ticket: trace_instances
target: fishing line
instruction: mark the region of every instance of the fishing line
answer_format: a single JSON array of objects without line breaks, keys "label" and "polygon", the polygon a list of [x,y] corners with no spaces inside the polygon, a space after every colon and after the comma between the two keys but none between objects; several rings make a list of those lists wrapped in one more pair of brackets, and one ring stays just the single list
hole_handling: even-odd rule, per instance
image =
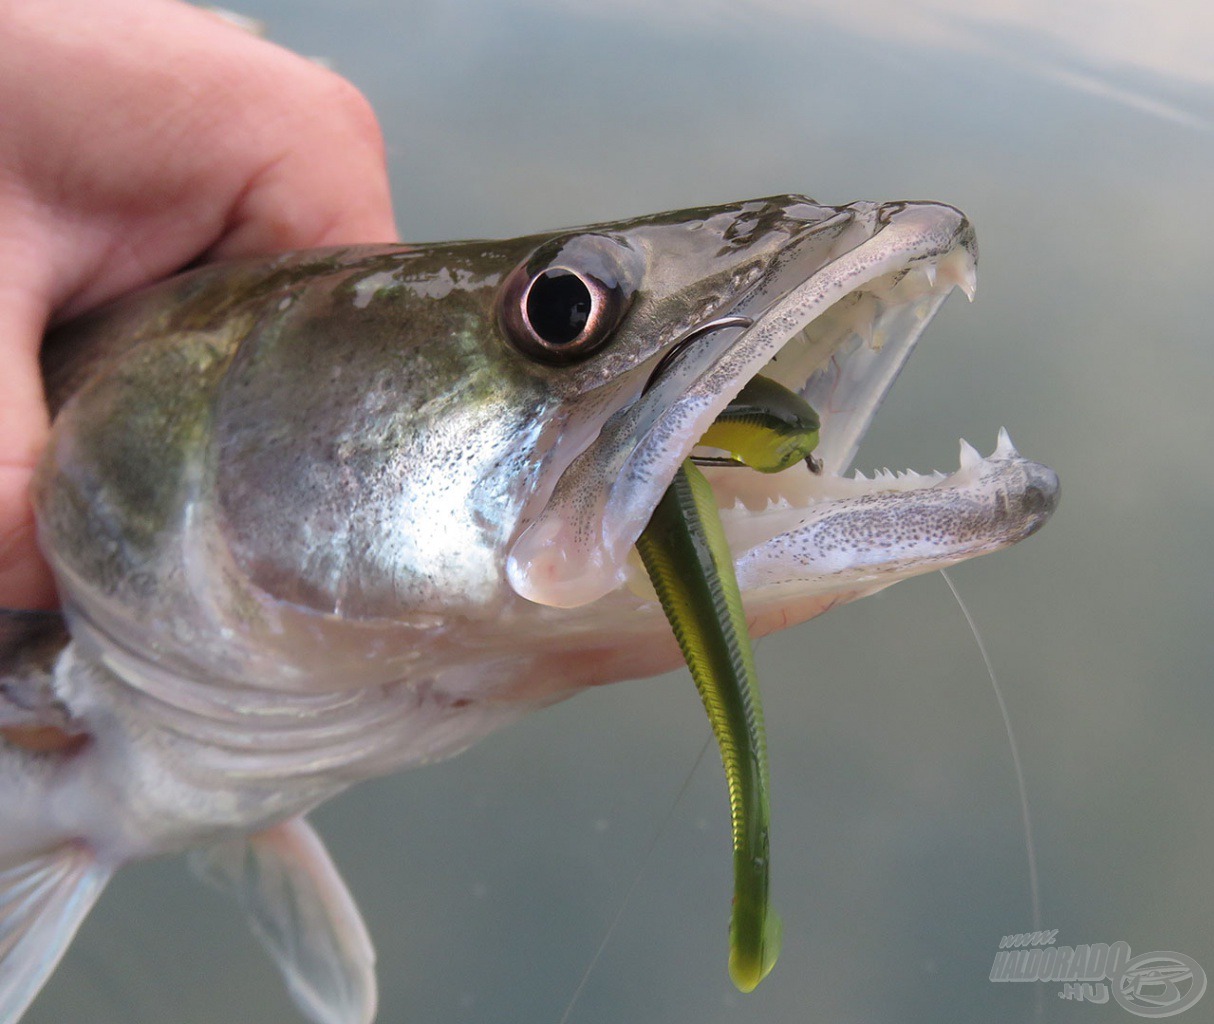
[{"label": "fishing line", "polygon": [[621,920],[625,910],[641,879],[676,809],[686,792],[707,751],[714,741],[711,731],[704,741],[691,767],[674,796],[667,811],[654,833],[637,867],[621,902],[575,989],[557,1024],[567,1024],[575,1005],[579,1000],[592,973],[610,941],[614,932]]},{"label": "fishing line", "polygon": [[952,579],[945,570],[940,570],[940,575],[946,583],[964,616],[970,629],[986,668],[1004,725],[1010,749],[1018,791],[1028,864],[1032,923],[1034,931],[1042,931],[1036,858],[1025,778],[1009,712],[990,657],[970,612],[960,595]]},{"label": "fishing line", "polygon": [[[942,568],[939,575],[944,579],[966,620],[987,670],[1007,736],[1017,784],[1029,876],[1032,927],[1034,931],[1042,931],[1035,843],[1033,839],[1026,783],[1010,716],[990,657],[969,609],[961,597],[950,575]],[[1039,985],[1035,987],[1035,1019],[1041,1022],[1044,1018],[1044,987]]]}]

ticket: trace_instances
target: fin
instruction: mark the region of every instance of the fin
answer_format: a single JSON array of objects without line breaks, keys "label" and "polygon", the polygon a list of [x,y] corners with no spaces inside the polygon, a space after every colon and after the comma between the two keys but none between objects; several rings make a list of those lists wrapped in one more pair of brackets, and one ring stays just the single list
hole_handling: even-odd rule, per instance
[{"label": "fin", "polygon": [[370,1024],[376,1013],[377,995],[372,944],[358,909],[316,832],[299,816],[257,834],[190,852],[190,866],[205,882],[234,896],[247,914],[252,930],[275,958],[292,998],[307,1017],[318,1024]]},{"label": "fin", "polygon": [[81,723],[75,721],[56,694],[53,678],[55,662],[70,639],[63,616],[54,611],[19,611],[0,609],[0,740],[33,752],[73,753],[88,740],[87,732]]},{"label": "fin", "polygon": [[11,679],[42,678],[49,682],[55,660],[70,639],[64,616],[56,611],[33,611],[0,609],[0,688]]},{"label": "fin", "polygon": [[43,986],[112,873],[111,868],[100,865],[86,845],[74,843],[0,870],[0,1024],[14,1024]]}]

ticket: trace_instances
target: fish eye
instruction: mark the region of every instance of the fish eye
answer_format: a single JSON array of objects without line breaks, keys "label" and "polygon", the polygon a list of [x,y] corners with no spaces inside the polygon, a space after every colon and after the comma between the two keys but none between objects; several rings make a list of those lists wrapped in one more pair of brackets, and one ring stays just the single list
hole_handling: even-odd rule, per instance
[{"label": "fish eye", "polygon": [[617,266],[613,250],[624,247],[604,237],[582,236],[561,246],[546,246],[513,272],[503,288],[499,310],[500,322],[509,341],[522,353],[538,361],[554,365],[569,364],[589,357],[609,340],[626,313],[634,290],[627,258]]},{"label": "fish eye", "polygon": [[578,275],[562,268],[542,272],[533,279],[525,299],[525,316],[533,332],[543,343],[554,346],[564,346],[573,342],[583,333],[591,318],[595,303],[591,287]]}]

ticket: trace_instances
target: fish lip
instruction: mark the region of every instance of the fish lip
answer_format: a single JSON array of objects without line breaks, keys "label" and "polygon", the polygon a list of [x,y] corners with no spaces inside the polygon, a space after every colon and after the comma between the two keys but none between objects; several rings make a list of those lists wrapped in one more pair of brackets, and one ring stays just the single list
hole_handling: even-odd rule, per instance
[{"label": "fish lip", "polygon": [[[823,260],[810,244],[825,222],[812,223],[783,246],[770,267],[733,302],[714,311],[709,321],[735,321],[717,330],[707,331],[709,320],[692,326],[660,353],[643,393],[605,425],[600,438],[637,420],[644,422],[621,465],[601,476],[608,481],[600,506],[561,494],[563,476],[547,505],[517,536],[507,559],[507,576],[518,595],[541,604],[567,608],[587,604],[609,593],[625,580],[628,555],[681,462],[688,457],[702,433],[748,381],[761,372],[801,334],[852,296],[863,296],[884,279],[890,283],[887,310],[911,309],[911,301],[896,295],[906,276],[922,267],[925,284],[911,319],[872,351],[878,353],[855,379],[817,372],[783,382],[803,394],[823,417],[822,442],[817,453],[829,474],[841,474],[922,331],[954,286],[973,296],[977,250],[974,230],[961,210],[941,203],[903,201],[883,204],[856,202],[838,210],[863,237]],[[820,365],[836,363],[844,370],[864,344],[837,361],[837,344],[823,350]],[[672,361],[671,353],[693,334],[705,338]],[[596,440],[571,463],[595,458]],[[802,245],[811,251],[804,263],[797,260]]]}]

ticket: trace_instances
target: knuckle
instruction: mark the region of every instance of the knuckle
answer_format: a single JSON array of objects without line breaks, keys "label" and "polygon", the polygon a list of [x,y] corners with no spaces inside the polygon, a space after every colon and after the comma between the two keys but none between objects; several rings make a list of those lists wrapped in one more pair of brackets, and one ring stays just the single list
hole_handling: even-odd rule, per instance
[{"label": "knuckle", "polygon": [[360,90],[347,79],[327,69],[321,68],[319,98],[330,112],[342,132],[349,136],[350,140],[380,154],[383,150],[383,137],[378,119],[370,102]]}]

